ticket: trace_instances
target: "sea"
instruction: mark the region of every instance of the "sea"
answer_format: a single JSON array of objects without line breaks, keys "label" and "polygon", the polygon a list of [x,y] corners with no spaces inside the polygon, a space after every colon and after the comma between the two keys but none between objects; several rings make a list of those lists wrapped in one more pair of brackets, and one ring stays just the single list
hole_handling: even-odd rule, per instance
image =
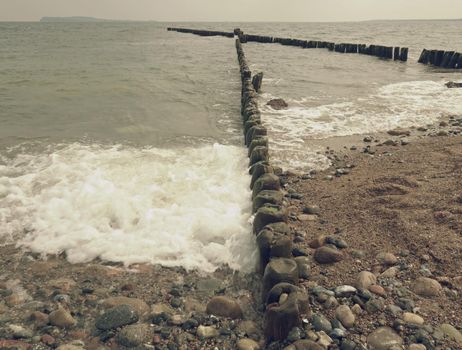
[{"label": "sea", "polygon": [[[251,215],[247,151],[244,147],[240,114],[240,81],[234,40],[222,37],[202,37],[167,31],[168,26],[227,31],[240,27],[245,33],[313,40],[409,47],[409,62],[392,61],[362,55],[333,53],[323,49],[304,49],[273,44],[247,43],[244,47],[252,72],[265,72],[260,101],[263,122],[268,129],[272,162],[284,169],[303,173],[328,167],[329,161],[315,142],[337,137],[385,131],[397,127],[421,126],[436,122],[442,116],[462,114],[462,89],[449,89],[443,84],[448,81],[462,81],[462,70],[448,70],[417,64],[422,48],[462,51],[462,21],[372,21],[340,23],[196,23],[120,22],[83,23],[0,23],[0,245],[12,244],[43,255],[64,253],[71,263],[84,263],[97,259],[125,264],[146,263],[210,272],[223,265],[242,271],[252,270],[255,262],[255,240],[251,233]],[[275,111],[265,105],[272,98],[284,98],[290,106],[287,110]]]}]

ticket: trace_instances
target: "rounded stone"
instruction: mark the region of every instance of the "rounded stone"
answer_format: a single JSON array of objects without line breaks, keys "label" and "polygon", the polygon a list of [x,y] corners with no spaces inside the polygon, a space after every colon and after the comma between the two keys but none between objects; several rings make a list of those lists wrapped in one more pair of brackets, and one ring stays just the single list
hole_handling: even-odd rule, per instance
[{"label": "rounded stone", "polygon": [[369,291],[377,295],[384,297],[386,294],[385,290],[382,286],[373,284],[375,285],[373,285],[369,286]]},{"label": "rounded stone", "polygon": [[407,312],[404,312],[402,316],[404,322],[408,323],[406,324],[419,325],[423,325],[424,323],[424,319],[420,316],[416,314]]},{"label": "rounded stone", "polygon": [[413,291],[417,294],[424,297],[431,297],[438,296],[442,290],[442,287],[439,282],[433,279],[423,277],[417,279],[414,283],[412,287]]},{"label": "rounded stone", "polygon": [[245,338],[238,340],[236,344],[238,349],[239,350],[259,350],[260,348],[259,344],[253,340],[252,339]]},{"label": "rounded stone", "polygon": [[58,327],[65,328],[70,328],[76,325],[77,322],[68,311],[62,308],[59,308],[59,309],[49,314],[49,320],[50,324]]},{"label": "rounded stone", "polygon": [[313,314],[311,321],[312,324],[315,331],[323,331],[327,333],[329,333],[332,331],[332,327],[331,323],[324,315],[320,314]]},{"label": "rounded stone", "polygon": [[116,328],[134,323],[138,321],[139,317],[137,313],[130,305],[123,304],[107,310],[101,315],[97,318],[95,324],[97,329],[104,330],[108,330]]},{"label": "rounded stone", "polygon": [[208,303],[206,308],[206,312],[211,315],[229,318],[234,319],[239,319],[243,317],[242,309],[238,303],[234,300],[224,296],[216,296],[211,299]]},{"label": "rounded stone", "polygon": [[393,347],[397,346],[401,347],[403,343],[403,339],[395,332],[389,327],[380,327],[371,333],[367,338],[367,343],[370,350],[388,350]]},{"label": "rounded stone", "polygon": [[450,339],[454,341],[458,344],[462,346],[462,333],[459,331],[453,326],[449,324],[442,324],[442,325],[438,327],[438,331],[442,332],[444,334]]},{"label": "rounded stone", "polygon": [[426,346],[422,344],[410,344],[408,350],[427,350]]},{"label": "rounded stone", "polygon": [[129,325],[125,327],[118,333],[117,338],[118,343],[126,347],[136,347],[140,345],[149,340],[149,326],[145,324],[132,324],[134,325]]},{"label": "rounded stone", "polygon": [[355,322],[355,316],[349,307],[349,306],[345,305],[342,305],[338,306],[335,313],[335,317],[340,321],[345,328],[352,328]]},{"label": "rounded stone", "polygon": [[379,254],[378,253],[377,259],[381,264],[391,266],[397,264],[398,260],[396,256],[394,254],[390,253],[383,252]]},{"label": "rounded stone", "polygon": [[219,335],[219,331],[215,328],[210,326],[204,326],[200,325],[197,329],[197,332],[196,332],[199,337],[205,339],[217,337]]},{"label": "rounded stone", "polygon": [[324,246],[317,249],[316,250],[314,254],[314,258],[318,263],[323,264],[328,264],[335,263],[341,261],[344,257],[342,252],[334,248],[332,248],[328,246]]},{"label": "rounded stone", "polygon": [[376,284],[377,280],[375,275],[372,273],[368,271],[363,271],[358,274],[358,275],[356,279],[356,283],[355,284],[358,289],[367,289],[372,285]]},{"label": "rounded stone", "polygon": [[141,299],[125,297],[123,296],[114,297],[108,298],[103,301],[103,307],[108,308],[112,308],[121,305],[128,305],[132,307],[137,313],[140,317],[151,312],[150,308],[148,304]]},{"label": "rounded stone", "polygon": [[334,289],[335,295],[337,297],[350,297],[356,294],[357,293],[357,289],[352,286],[348,285],[341,285],[343,286],[339,286]]}]

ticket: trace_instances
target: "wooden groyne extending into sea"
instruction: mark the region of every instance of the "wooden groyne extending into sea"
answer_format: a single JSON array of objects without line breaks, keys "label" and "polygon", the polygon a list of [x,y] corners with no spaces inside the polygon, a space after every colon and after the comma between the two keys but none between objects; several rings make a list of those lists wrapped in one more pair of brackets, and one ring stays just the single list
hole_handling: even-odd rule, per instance
[{"label": "wooden groyne extending into sea", "polygon": [[309,40],[275,37],[260,35],[246,34],[239,28],[235,28],[234,33],[226,32],[212,31],[181,28],[168,28],[169,31],[175,31],[185,33],[189,33],[202,36],[217,36],[234,37],[235,34],[241,43],[255,42],[262,43],[266,43],[270,44],[275,43],[287,46],[292,46],[307,49],[321,48],[338,53],[353,53],[378,57],[381,58],[398,60],[404,62],[408,60],[408,48],[404,47],[393,47],[371,44],[372,45],[345,43],[337,43],[325,41]]},{"label": "wooden groyne extending into sea", "polygon": [[[304,319],[310,316],[310,307],[308,291],[298,283],[307,277],[302,273],[310,263],[309,259],[302,254],[298,254],[293,245],[295,236],[288,224],[288,213],[287,202],[277,170],[271,163],[269,151],[268,132],[262,122],[258,102],[258,95],[263,79],[263,73],[252,74],[242,44],[250,42],[267,43],[276,43],[287,46],[299,47],[305,49],[320,48],[339,53],[353,53],[404,62],[408,61],[409,49],[405,47],[343,43],[336,43],[325,41],[313,41],[248,34],[237,28],[232,32],[226,32],[177,28],[168,28],[168,30],[204,36],[221,36],[234,38],[238,61],[241,81],[241,113],[245,144],[248,149],[250,181],[250,188],[252,192],[252,209],[254,218],[252,231],[256,238],[259,255],[259,271],[261,275],[261,291],[257,292],[261,298],[262,308],[264,312],[264,333],[267,344],[276,341],[284,342],[293,328],[301,326]],[[427,63],[444,68],[462,68],[462,54],[453,51],[423,50],[418,63]]]},{"label": "wooden groyne extending into sea", "polygon": [[435,50],[431,50],[423,49],[423,50],[419,58],[418,63],[427,64],[438,67],[452,69],[462,69],[462,53],[457,52],[453,51]]},{"label": "wooden groyne extending into sea", "polygon": [[[285,340],[292,328],[301,325],[302,316],[309,313],[308,293],[298,286],[300,277],[299,266],[308,263],[306,257],[293,257],[292,243],[294,238],[288,225],[288,211],[285,205],[283,192],[281,190],[281,182],[270,162],[269,155],[267,132],[266,128],[262,125],[260,112],[258,106],[256,87],[259,88],[260,79],[253,79],[240,40],[236,38],[236,47],[242,81],[241,104],[241,113],[244,126],[245,143],[249,150],[251,182],[250,187],[252,191],[252,208],[255,215],[253,226],[253,233],[255,234],[260,258],[259,269],[263,275],[262,280],[261,297],[265,307],[265,320],[264,331],[267,342]],[[260,72],[253,77],[262,77]]]}]

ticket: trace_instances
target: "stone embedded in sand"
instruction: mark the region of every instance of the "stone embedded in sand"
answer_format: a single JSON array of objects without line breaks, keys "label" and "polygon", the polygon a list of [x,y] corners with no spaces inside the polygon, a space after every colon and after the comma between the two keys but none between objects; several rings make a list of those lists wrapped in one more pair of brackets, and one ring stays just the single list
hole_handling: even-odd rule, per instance
[{"label": "stone embedded in sand", "polygon": [[395,266],[389,268],[382,273],[380,274],[380,278],[392,278],[396,277],[396,276],[400,270],[399,267]]},{"label": "stone embedded in sand", "polygon": [[377,280],[375,275],[372,273],[368,271],[363,271],[358,274],[355,285],[358,289],[367,289],[372,285],[376,284]]},{"label": "stone embedded in sand", "polygon": [[395,129],[387,131],[388,134],[392,136],[408,136],[410,135],[410,131],[405,129],[398,128],[396,129]]},{"label": "stone embedded in sand", "polygon": [[406,324],[419,325],[423,325],[424,323],[424,319],[420,316],[416,314],[407,312],[404,312],[402,316],[404,322],[408,323]]},{"label": "stone embedded in sand", "polygon": [[137,313],[133,307],[126,304],[122,304],[107,310],[101,315],[96,319],[96,328],[103,330],[108,330],[116,328],[134,323],[138,321],[139,317]]},{"label": "stone embedded in sand", "polygon": [[59,309],[49,314],[49,321],[52,325],[63,328],[70,328],[74,326],[77,322],[68,311],[62,308],[59,308]]},{"label": "stone embedded in sand", "polygon": [[350,297],[356,294],[357,293],[357,289],[352,286],[348,285],[343,285],[336,287],[334,291],[336,297]]},{"label": "stone embedded in sand", "polygon": [[372,285],[368,287],[369,291],[377,295],[384,297],[386,294],[385,290],[382,286],[373,284],[375,285]]},{"label": "stone embedded in sand", "polygon": [[326,243],[326,236],[322,235],[314,239],[309,242],[308,244],[310,247],[311,248],[316,249],[322,246]]},{"label": "stone embedded in sand", "polygon": [[370,334],[367,338],[367,343],[370,350],[389,350],[392,346],[397,346],[401,347],[403,343],[403,339],[389,327],[380,327]]},{"label": "stone embedded in sand", "polygon": [[267,102],[267,106],[268,104],[272,109],[279,110],[285,109],[288,108],[288,104],[282,99],[280,98],[276,98],[278,99],[273,99]]},{"label": "stone embedded in sand", "polygon": [[120,296],[118,297],[114,297],[108,298],[103,301],[103,307],[108,308],[112,308],[116,306],[123,305],[128,305],[132,307],[137,313],[140,316],[147,314],[151,311],[149,305],[142,300],[140,299]]},{"label": "stone embedded in sand", "polygon": [[117,342],[122,345],[126,347],[132,347],[130,348],[136,347],[140,345],[149,340],[149,336],[150,330],[149,326],[145,324],[132,324],[134,325],[129,325],[125,327],[118,333],[117,338]]},{"label": "stone embedded in sand", "polygon": [[236,344],[238,350],[259,350],[260,348],[259,344],[253,340],[252,339],[244,338],[239,340],[238,340]]},{"label": "stone embedded in sand", "polygon": [[64,293],[70,292],[76,285],[76,283],[74,280],[66,278],[59,278],[61,279],[50,280],[47,284],[48,287],[58,290]]},{"label": "stone embedded in sand", "polygon": [[438,330],[444,334],[450,339],[456,342],[457,344],[462,345],[462,334],[456,328],[449,324],[442,324],[442,325],[438,327]]},{"label": "stone embedded in sand", "polygon": [[318,263],[323,264],[329,264],[338,262],[342,260],[343,260],[344,256],[342,252],[332,247],[326,246],[324,246],[317,249],[316,250],[314,254],[314,258]]},{"label": "stone embedded in sand", "polygon": [[427,347],[425,345],[421,344],[413,343],[415,344],[410,344],[408,350],[427,350]]},{"label": "stone embedded in sand", "polygon": [[331,332],[333,328],[331,322],[324,315],[320,314],[313,314],[311,321],[313,327],[315,331],[323,331],[327,333]]},{"label": "stone embedded in sand", "polygon": [[377,259],[381,264],[391,266],[395,265],[398,261],[397,257],[394,254],[390,253],[383,252],[377,255]]},{"label": "stone embedded in sand", "polygon": [[243,317],[242,309],[238,303],[234,300],[227,297],[221,296],[216,296],[211,299],[208,303],[206,309],[207,314],[234,319],[238,319]]},{"label": "stone embedded in sand", "polygon": [[199,337],[205,339],[217,337],[219,335],[219,331],[215,328],[210,326],[205,326],[199,325],[196,332]]},{"label": "stone embedded in sand", "polygon": [[423,277],[417,279],[414,283],[412,287],[412,290],[417,294],[424,297],[433,297],[439,295],[442,289],[442,287],[439,282],[433,279]]},{"label": "stone embedded in sand", "polygon": [[338,306],[335,313],[335,317],[340,321],[345,328],[352,328],[355,322],[355,316],[349,307],[349,306],[345,305],[342,305]]}]

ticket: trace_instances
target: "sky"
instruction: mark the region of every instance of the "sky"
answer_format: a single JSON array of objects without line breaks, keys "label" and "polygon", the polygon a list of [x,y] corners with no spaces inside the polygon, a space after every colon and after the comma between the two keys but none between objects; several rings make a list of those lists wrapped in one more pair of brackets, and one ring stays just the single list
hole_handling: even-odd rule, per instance
[{"label": "sky", "polygon": [[110,19],[171,21],[294,21],[302,22],[309,21],[351,21],[381,19],[439,19],[462,18],[462,0],[283,0],[133,0],[0,0],[0,21],[35,21],[45,16],[86,16]]}]

